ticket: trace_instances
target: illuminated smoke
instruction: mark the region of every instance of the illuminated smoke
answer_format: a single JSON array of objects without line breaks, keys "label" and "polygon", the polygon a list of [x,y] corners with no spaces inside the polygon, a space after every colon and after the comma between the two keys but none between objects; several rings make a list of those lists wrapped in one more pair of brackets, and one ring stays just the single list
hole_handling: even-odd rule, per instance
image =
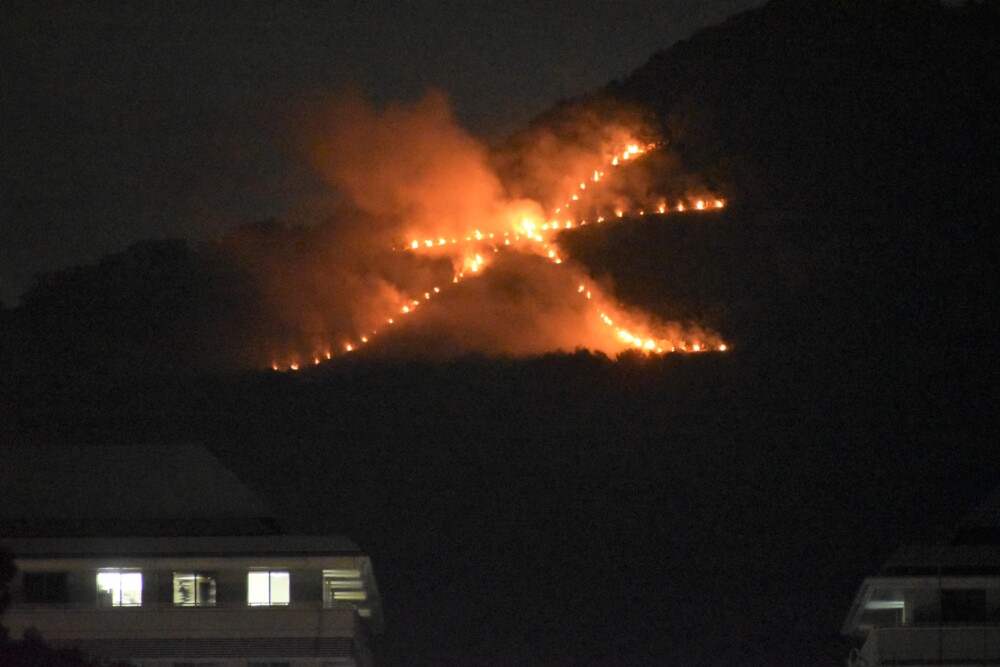
[{"label": "illuminated smoke", "polygon": [[[303,232],[299,243],[257,244],[264,285],[278,316],[269,340],[268,362],[276,369],[297,369],[367,347],[372,353],[445,356],[472,352],[521,355],[585,348],[613,354],[628,349],[662,352],[722,349],[722,342],[711,333],[656,321],[615,304],[604,289],[565,256],[555,239],[558,232],[585,224],[598,224],[617,215],[644,215],[697,206],[685,199],[651,199],[648,180],[625,170],[655,148],[650,135],[635,120],[582,117],[569,138],[552,135],[496,155],[456,126],[444,97],[434,92],[412,105],[375,109],[357,94],[348,94],[324,108],[310,144],[315,167],[346,203],[318,233]],[[705,196],[702,208],[723,204]]]},{"label": "illuminated smoke", "polygon": [[513,201],[504,196],[503,188],[497,176],[488,166],[486,148],[456,126],[444,96],[433,92],[410,107],[394,105],[379,113],[354,94],[329,107],[327,132],[316,142],[314,159],[321,173],[359,209],[389,224],[403,237],[453,238],[476,226],[494,231],[513,217],[526,215],[542,218],[542,210],[532,201]]},{"label": "illuminated smoke", "polygon": [[[464,353],[482,353],[498,355],[537,355],[552,351],[585,348],[613,353],[626,349],[642,349],[648,338],[637,344],[623,341],[617,330],[624,328],[650,331],[650,317],[619,307],[605,297],[601,287],[588,280],[589,289],[579,292],[581,273],[549,262],[540,256],[521,253],[502,253],[487,272],[429,305],[398,338],[381,347],[377,352],[391,356],[406,355],[416,351],[425,356],[446,357]],[[662,325],[658,331],[663,337],[654,344],[662,352],[669,352],[673,346],[692,348],[696,345],[717,350],[720,341],[698,329],[685,329],[678,325]],[[613,312],[619,321],[610,326],[600,318],[602,313]],[[462,313],[461,321],[456,321],[456,313]]]}]

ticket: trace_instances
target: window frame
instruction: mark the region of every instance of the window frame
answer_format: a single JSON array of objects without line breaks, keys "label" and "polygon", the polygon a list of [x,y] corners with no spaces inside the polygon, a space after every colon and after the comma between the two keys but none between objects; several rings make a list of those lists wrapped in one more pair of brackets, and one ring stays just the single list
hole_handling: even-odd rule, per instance
[{"label": "window frame", "polygon": [[328,608],[343,604],[357,605],[368,601],[368,596],[362,572],[356,568],[350,568],[330,569],[323,569],[322,577],[323,595],[323,606]]},{"label": "window frame", "polygon": [[[174,571],[172,575],[172,604],[176,607],[213,607],[217,605],[218,578],[214,573],[199,571]],[[192,587],[192,602],[178,601],[178,583],[181,578],[190,580]],[[200,585],[203,581],[210,583],[209,600],[200,600]]]},{"label": "window frame", "polygon": [[[143,603],[143,593],[144,583],[142,570],[138,568],[103,568],[97,571],[95,579],[98,605],[102,607],[141,607]],[[134,601],[125,601],[124,593],[126,589],[122,581],[127,575],[130,579],[138,576],[138,598]],[[106,588],[102,583],[102,578],[106,579],[111,575],[117,575],[117,586],[113,588]],[[110,594],[110,603],[106,604],[102,602],[104,594]],[[117,591],[117,598],[114,596]]]},{"label": "window frame", "polygon": [[[291,602],[291,574],[289,570],[285,569],[270,569],[263,568],[259,569],[251,569],[247,574],[247,606],[254,607],[262,607],[289,606]],[[251,579],[255,575],[267,575],[267,600],[263,601],[252,599],[253,593]],[[276,578],[283,576],[286,582],[284,591],[285,595],[285,601],[274,601],[275,591],[274,583]]]}]

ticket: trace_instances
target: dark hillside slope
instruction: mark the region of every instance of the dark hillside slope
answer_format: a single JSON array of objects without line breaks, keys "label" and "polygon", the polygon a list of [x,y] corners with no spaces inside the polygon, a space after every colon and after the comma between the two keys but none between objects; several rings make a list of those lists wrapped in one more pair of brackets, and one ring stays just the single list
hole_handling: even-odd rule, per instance
[{"label": "dark hillside slope", "polygon": [[614,275],[623,299],[643,304],[666,317],[689,317],[712,325],[758,358],[783,363],[792,360],[854,384],[865,378],[873,396],[895,396],[923,420],[988,419],[987,406],[995,388],[995,346],[989,343],[996,329],[995,223],[1000,204],[1000,118],[993,101],[1000,97],[1000,9],[995,3],[945,7],[935,2],[783,1],[735,16],[657,54],[623,81],[615,82],[594,98],[566,104],[536,122],[557,125],[579,103],[605,109],[611,98],[652,110],[668,142],[689,170],[730,197],[731,210],[691,230],[682,221],[616,227],[613,232],[591,230],[567,239],[577,257],[595,272]]},{"label": "dark hillside slope", "polygon": [[697,171],[729,176],[742,201],[762,205],[859,206],[894,209],[934,206],[942,210],[988,205],[994,210],[1000,199],[1000,165],[997,160],[1000,120],[991,102],[1000,96],[1000,39],[1000,9],[972,2],[962,7],[943,7],[933,2],[872,2],[839,0],[773,2],[760,9],[741,14],[657,54],[625,80],[609,85],[604,93],[655,109],[670,141]]}]

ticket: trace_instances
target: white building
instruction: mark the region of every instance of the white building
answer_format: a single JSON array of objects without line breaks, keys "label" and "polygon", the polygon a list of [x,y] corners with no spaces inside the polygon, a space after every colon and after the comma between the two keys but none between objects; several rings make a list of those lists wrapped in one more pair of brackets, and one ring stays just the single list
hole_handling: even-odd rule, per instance
[{"label": "white building", "polygon": [[[249,492],[203,448],[16,448],[0,455],[0,487],[19,493],[17,500],[1,500],[0,543],[14,554],[18,572],[11,589],[12,602],[0,620],[16,638],[29,628],[36,628],[51,646],[76,646],[93,659],[124,660],[147,667],[218,666],[317,667],[372,664],[369,638],[382,630],[381,608],[370,560],[346,537],[282,535]],[[130,504],[117,510],[121,518],[116,527],[106,496],[90,482],[80,481],[58,498],[31,505],[25,497],[50,495],[31,491],[45,488],[45,481],[62,478],[52,467],[66,466],[85,476],[87,466],[108,462],[96,476],[98,485],[112,478],[139,485]],[[197,483],[180,485],[155,462],[170,459],[197,468]],[[155,469],[161,481],[144,479],[143,466]],[[81,486],[98,495],[87,503]],[[68,506],[65,496],[76,497],[79,507]],[[45,466],[44,476],[32,461]]]},{"label": "white building", "polygon": [[894,665],[911,667],[940,666],[1000,665],[1000,542],[995,520],[1000,508],[1000,494],[995,494],[985,505],[967,519],[950,545],[903,547],[884,565],[878,576],[867,577],[860,586],[842,629],[843,634],[854,637],[861,642],[860,648],[852,652],[848,661],[849,667],[874,667]]}]

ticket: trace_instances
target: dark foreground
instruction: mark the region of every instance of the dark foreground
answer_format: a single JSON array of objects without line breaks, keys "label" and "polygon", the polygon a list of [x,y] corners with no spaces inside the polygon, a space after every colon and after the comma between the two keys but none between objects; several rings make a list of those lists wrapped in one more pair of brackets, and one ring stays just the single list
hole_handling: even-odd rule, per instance
[{"label": "dark foreground", "polygon": [[[582,352],[519,360],[467,358],[445,362],[348,359],[307,373],[117,380],[39,377],[9,383],[3,424],[5,442],[109,443],[203,442],[248,483],[294,531],[347,533],[373,555],[389,629],[378,648],[386,664],[839,664],[850,644],[836,635],[856,587],[901,541],[939,539],[997,480],[995,441],[988,258],[975,220],[963,220],[964,237],[921,220],[911,235],[855,233],[833,212],[811,216],[808,234],[793,214],[732,212],[698,221],[641,221],[575,238],[573,254],[616,275],[621,297],[667,316],[695,316],[716,326],[734,346],[730,353],[612,360]],[[597,257],[629,257],[628,263],[601,267]]]}]

